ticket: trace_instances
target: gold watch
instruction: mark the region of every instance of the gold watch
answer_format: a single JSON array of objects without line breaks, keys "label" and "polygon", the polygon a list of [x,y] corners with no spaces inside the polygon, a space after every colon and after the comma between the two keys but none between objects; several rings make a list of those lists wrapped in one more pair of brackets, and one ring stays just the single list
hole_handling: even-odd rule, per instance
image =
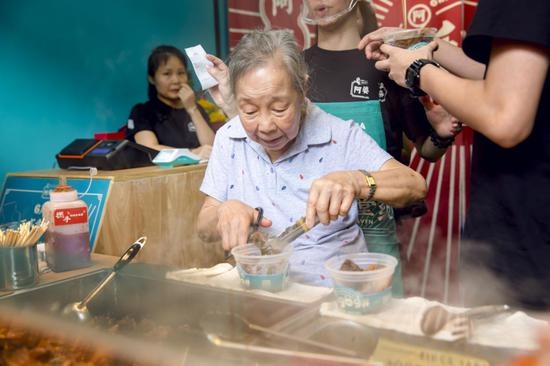
[{"label": "gold watch", "polygon": [[377,186],[374,177],[368,172],[364,170],[359,170],[364,176],[366,185],[369,187],[369,191],[368,195],[365,199],[366,201],[370,201],[373,197],[376,191]]}]

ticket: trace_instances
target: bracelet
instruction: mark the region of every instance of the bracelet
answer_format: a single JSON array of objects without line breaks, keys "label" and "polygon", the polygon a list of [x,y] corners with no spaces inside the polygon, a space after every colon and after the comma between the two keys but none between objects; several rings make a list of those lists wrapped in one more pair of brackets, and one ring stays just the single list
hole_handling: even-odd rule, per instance
[{"label": "bracelet", "polygon": [[377,186],[373,176],[368,172],[364,170],[358,170],[363,174],[365,181],[366,185],[369,187],[369,191],[368,195],[365,199],[365,201],[370,201],[373,197],[376,191]]},{"label": "bracelet", "polygon": [[443,138],[438,135],[435,131],[432,131],[430,135],[430,140],[432,141],[433,145],[439,148],[444,149],[448,148],[454,142],[455,136],[452,136],[448,138]]}]

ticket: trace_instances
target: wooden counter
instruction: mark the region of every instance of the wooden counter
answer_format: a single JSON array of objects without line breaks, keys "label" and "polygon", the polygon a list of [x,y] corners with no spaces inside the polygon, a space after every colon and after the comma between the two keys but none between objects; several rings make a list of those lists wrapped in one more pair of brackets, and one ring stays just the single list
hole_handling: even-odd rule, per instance
[{"label": "wooden counter", "polygon": [[[198,191],[204,175],[206,164],[199,164],[165,169],[154,166],[141,168],[112,171],[100,171],[92,179],[110,179],[111,183],[93,252],[110,255],[119,256],[139,237],[147,235],[148,241],[135,260],[143,262],[168,265],[180,268],[201,267],[209,267],[223,260],[223,251],[219,243],[205,243],[200,240],[196,232],[196,220],[205,195]],[[69,179],[74,178],[89,179],[89,172],[58,169],[18,173],[10,173],[9,176],[28,177],[58,177],[62,175]]]}]

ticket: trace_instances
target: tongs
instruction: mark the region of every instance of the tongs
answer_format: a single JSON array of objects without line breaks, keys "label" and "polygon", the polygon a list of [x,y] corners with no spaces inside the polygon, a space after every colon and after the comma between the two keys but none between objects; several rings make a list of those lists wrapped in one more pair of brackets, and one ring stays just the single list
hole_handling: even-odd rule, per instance
[{"label": "tongs", "polygon": [[[270,255],[280,253],[292,242],[298,237],[311,229],[305,224],[305,217],[301,217],[293,224],[287,227],[282,233],[277,236],[264,240],[265,235],[258,231],[260,223],[263,218],[263,210],[260,206],[255,208],[258,213],[257,217],[252,225],[252,233],[249,238],[250,242],[254,243],[260,250],[262,255]],[[231,253],[227,252],[225,257],[226,261],[232,257]],[[314,225],[314,226],[319,222],[317,218]]]},{"label": "tongs", "polygon": [[[293,224],[289,226],[280,234],[278,236],[267,239],[260,247],[262,253],[269,254],[273,254],[280,253],[292,242],[300,236],[311,229],[311,228],[306,225],[305,221],[305,217],[301,217]],[[315,225],[318,224],[316,220]]]}]

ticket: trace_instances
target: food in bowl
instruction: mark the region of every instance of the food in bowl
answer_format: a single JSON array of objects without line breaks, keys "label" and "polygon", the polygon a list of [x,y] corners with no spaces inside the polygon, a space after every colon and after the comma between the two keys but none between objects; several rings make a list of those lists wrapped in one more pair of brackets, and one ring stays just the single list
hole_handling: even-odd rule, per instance
[{"label": "food in bowl", "polygon": [[281,253],[273,254],[262,254],[261,250],[254,244],[247,244],[238,246],[232,249],[231,253],[235,259],[242,286],[248,289],[259,289],[271,292],[277,292],[282,290],[286,287],[288,280],[289,260],[292,252],[291,246],[287,246]]},{"label": "food in bowl", "polygon": [[268,239],[266,235],[262,232],[258,231],[253,232],[249,237],[249,244],[253,244],[257,246],[260,250],[261,251],[261,255],[266,255],[277,254],[281,252],[273,250],[269,244],[268,246]]},{"label": "food in bowl", "polygon": [[409,29],[403,29],[390,32],[384,34],[383,39],[384,43],[395,46],[407,49],[414,49],[425,45],[432,41],[436,35],[437,29],[429,27],[431,28]]},{"label": "food in bowl", "polygon": [[346,259],[342,264],[340,268],[340,270],[345,271],[367,271],[379,269],[384,266],[377,264],[370,264],[366,267],[368,268],[363,268],[356,264],[353,260],[349,259]]},{"label": "food in bowl", "polygon": [[391,294],[393,274],[398,260],[389,255],[378,253],[354,253],[352,254],[346,254],[334,257],[325,262],[325,266],[331,275],[338,306],[343,311],[347,313],[358,314],[366,314],[378,311],[391,299]]}]

